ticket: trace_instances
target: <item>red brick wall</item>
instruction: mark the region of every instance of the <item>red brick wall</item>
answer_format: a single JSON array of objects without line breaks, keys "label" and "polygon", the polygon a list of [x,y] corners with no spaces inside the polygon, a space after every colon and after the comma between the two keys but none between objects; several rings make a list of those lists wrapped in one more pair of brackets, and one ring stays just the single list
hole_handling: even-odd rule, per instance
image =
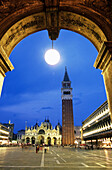
[{"label": "red brick wall", "polygon": [[73,146],[74,142],[74,127],[73,112],[73,107],[72,100],[62,100],[62,143],[63,145],[67,145],[72,144]]}]

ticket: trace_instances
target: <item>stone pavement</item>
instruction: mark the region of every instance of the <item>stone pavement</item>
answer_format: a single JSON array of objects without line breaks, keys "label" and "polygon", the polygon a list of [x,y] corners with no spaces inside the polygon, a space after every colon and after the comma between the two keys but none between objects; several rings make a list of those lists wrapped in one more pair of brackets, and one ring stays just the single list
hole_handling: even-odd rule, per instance
[{"label": "stone pavement", "polygon": [[94,150],[76,149],[74,148],[50,147],[49,151],[45,152],[41,150],[37,153],[35,147],[29,147],[22,150],[22,148],[20,147],[0,147],[0,170],[28,170],[33,169],[38,170],[42,170],[46,169],[51,170],[68,170],[74,169],[78,170],[82,169],[87,170],[112,169],[112,155],[111,150]]}]

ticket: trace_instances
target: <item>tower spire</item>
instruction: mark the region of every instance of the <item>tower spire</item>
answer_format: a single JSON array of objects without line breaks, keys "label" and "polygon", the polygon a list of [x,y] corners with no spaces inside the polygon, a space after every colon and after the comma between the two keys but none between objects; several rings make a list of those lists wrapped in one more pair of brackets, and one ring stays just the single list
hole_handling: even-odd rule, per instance
[{"label": "tower spire", "polygon": [[65,73],[63,81],[70,81],[67,71],[67,66],[65,66]]}]

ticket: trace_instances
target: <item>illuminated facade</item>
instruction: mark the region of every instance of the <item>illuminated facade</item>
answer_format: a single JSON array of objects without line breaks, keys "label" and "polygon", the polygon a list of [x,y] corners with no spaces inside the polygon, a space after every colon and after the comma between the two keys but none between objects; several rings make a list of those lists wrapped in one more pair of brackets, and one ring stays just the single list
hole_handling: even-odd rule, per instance
[{"label": "illuminated facade", "polygon": [[19,130],[17,134],[17,143],[19,144],[24,143],[25,139],[25,130],[23,129],[21,130]]},{"label": "illuminated facade", "polygon": [[7,127],[9,130],[9,141],[11,142],[13,139],[13,133],[14,127],[14,123],[11,123],[10,119],[9,122],[10,123],[3,123],[3,125]]},{"label": "illuminated facade", "polygon": [[97,143],[105,143],[103,142],[107,139],[105,138],[109,138],[110,143],[111,143],[112,137],[112,127],[110,115],[109,109],[107,101],[105,101],[102,105],[91,114],[86,120],[82,122],[82,127],[81,131],[82,135],[82,139],[85,141],[91,141],[91,144],[93,140],[96,144],[96,145],[100,145]]},{"label": "illuminated facade", "polygon": [[9,140],[9,128],[8,128],[2,124],[0,124],[0,145],[7,144],[8,144]]},{"label": "illuminated facade", "polygon": [[25,134],[25,143],[33,144],[37,144],[42,145],[40,144],[53,145],[61,145],[62,136],[61,133],[61,126],[58,122],[58,124],[53,130],[51,123],[50,124],[49,120],[44,120],[46,121],[42,122],[40,126],[38,126],[37,122],[36,125],[31,127],[31,129],[29,126],[29,129],[26,125]]},{"label": "illuminated facade", "polygon": [[79,126],[74,126],[75,139],[74,144],[78,146],[81,144],[81,128],[83,127]]},{"label": "illuminated facade", "polygon": [[67,71],[67,69],[65,66],[65,73],[64,78],[62,82],[62,86],[61,90],[62,96],[61,95],[62,101],[62,144],[65,145],[73,145],[74,143],[74,127],[73,112],[72,94],[71,81],[69,79]]}]

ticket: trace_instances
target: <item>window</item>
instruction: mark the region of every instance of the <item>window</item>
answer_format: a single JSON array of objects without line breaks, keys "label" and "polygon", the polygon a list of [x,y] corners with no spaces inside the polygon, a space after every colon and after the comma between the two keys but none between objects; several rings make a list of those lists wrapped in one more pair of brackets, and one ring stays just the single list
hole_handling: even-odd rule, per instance
[{"label": "window", "polygon": [[64,91],[63,94],[67,94],[66,95],[70,94],[70,91]]},{"label": "window", "polygon": [[38,134],[45,134],[45,132],[42,128],[41,130],[39,130]]}]

